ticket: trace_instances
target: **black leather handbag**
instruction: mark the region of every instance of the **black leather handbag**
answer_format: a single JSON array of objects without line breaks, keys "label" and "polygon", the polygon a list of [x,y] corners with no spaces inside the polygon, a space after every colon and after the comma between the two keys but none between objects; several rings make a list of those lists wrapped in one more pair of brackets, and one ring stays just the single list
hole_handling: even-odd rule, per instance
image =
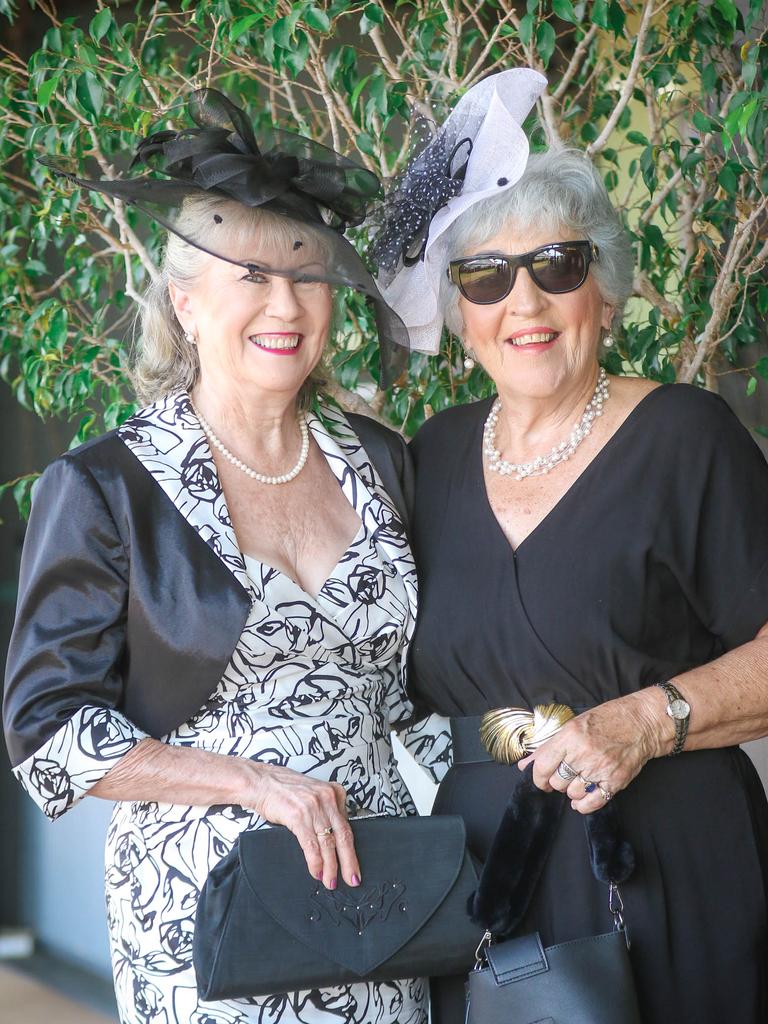
[{"label": "black leather handbag", "polygon": [[508,807],[488,855],[473,902],[474,918],[487,929],[479,948],[475,968],[468,974],[466,1024],[641,1024],[629,953],[629,943],[619,886],[634,871],[634,851],[619,836],[617,819],[611,804],[586,817],[584,822],[593,874],[607,885],[607,903],[615,930],[543,948],[538,932],[495,942],[494,936],[511,934],[517,928],[530,903],[548,855],[566,799],[560,794],[544,794],[533,787],[530,766]]},{"label": "black leather handbag", "polygon": [[466,1024],[574,1024],[641,1024],[625,931],[618,930],[559,944],[543,949],[538,932],[486,946],[482,952],[481,966],[469,973]]},{"label": "black leather handbag", "polygon": [[331,891],[310,877],[298,841],[282,826],[242,833],[230,852],[211,871],[201,893],[197,910],[193,952],[199,997],[204,1000],[239,998],[351,983],[467,972],[471,964],[483,930],[471,921],[467,908],[479,878],[467,851],[464,822],[457,816],[427,817],[370,817],[350,820],[364,879],[359,887],[348,887],[340,877],[338,889]]}]

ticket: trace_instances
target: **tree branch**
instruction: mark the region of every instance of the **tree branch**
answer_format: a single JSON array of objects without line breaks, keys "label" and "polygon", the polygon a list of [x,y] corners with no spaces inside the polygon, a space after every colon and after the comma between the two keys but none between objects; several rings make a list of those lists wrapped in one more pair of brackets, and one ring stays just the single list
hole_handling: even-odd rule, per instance
[{"label": "tree branch", "polygon": [[484,69],[485,61],[498,38],[502,28],[509,22],[519,29],[519,20],[513,7],[512,7],[496,25],[480,53],[471,70],[467,73],[459,84],[459,88],[465,89],[474,83],[475,79]]},{"label": "tree branch", "polygon": [[671,321],[679,321],[682,315],[680,309],[671,301],[667,299],[657,290],[644,271],[637,271],[634,278],[633,287],[635,294],[645,299],[653,306],[659,309],[666,318]]},{"label": "tree branch", "polygon": [[402,81],[402,77],[387,48],[382,35],[380,26],[374,26],[370,31],[369,36],[376,50],[389,77],[394,81]]},{"label": "tree branch", "polygon": [[594,156],[604,149],[620,117],[632,96],[643,58],[643,49],[653,13],[653,6],[654,0],[645,0],[642,16],[636,39],[634,55],[617,104],[597,139],[587,147],[587,155]]},{"label": "tree branch", "polygon": [[324,390],[347,411],[364,415],[374,419],[383,424],[391,426],[381,415],[379,411],[374,406],[367,402],[357,394],[345,388],[331,377],[326,383]]},{"label": "tree branch", "polygon": [[31,297],[36,303],[43,299],[48,297],[55,293],[67,279],[75,273],[76,267],[71,267],[62,274],[48,287],[42,290],[31,293]]},{"label": "tree branch", "polygon": [[589,47],[597,32],[598,26],[593,23],[588,31],[579,42],[574,50],[573,54],[557,88],[554,92],[552,98],[556,101],[560,101],[564,95],[573,78],[581,65],[583,59]]},{"label": "tree branch", "polygon": [[[711,356],[720,344],[720,331],[723,323],[728,315],[741,286],[740,280],[734,278],[740,260],[749,244],[753,241],[752,228],[768,209],[768,197],[764,197],[745,221],[737,225],[730,240],[723,263],[711,294],[710,304],[712,312],[703,330],[696,338],[693,357],[684,359],[679,378],[685,383],[693,383],[706,360]],[[739,276],[743,278],[758,271],[768,261],[768,240]]]}]

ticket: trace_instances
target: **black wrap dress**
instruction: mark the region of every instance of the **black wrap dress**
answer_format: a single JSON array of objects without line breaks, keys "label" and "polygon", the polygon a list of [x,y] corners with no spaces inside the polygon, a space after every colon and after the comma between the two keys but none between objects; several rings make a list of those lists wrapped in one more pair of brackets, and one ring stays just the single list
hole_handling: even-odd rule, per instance
[{"label": "black wrap dress", "polygon": [[[537,528],[513,552],[489,504],[483,476],[482,431],[491,401],[450,409],[427,422],[412,443],[417,479],[413,540],[420,580],[420,612],[412,650],[412,687],[432,711],[451,716],[474,716],[492,708],[558,701],[574,706],[593,706],[697,667],[754,638],[768,618],[768,466],[751,438],[720,397],[683,385],[666,385],[649,392]],[[624,833],[634,846],[638,868],[623,890],[644,1024],[764,1024],[768,1019],[768,803],[750,760],[738,747],[690,752],[650,762],[615,802]],[[582,816],[568,808],[520,933],[539,930],[545,945],[611,930],[605,887],[591,875]],[[517,768],[487,762],[454,764],[441,785],[434,810],[464,815],[473,852],[483,858],[519,774]],[[433,982],[433,1024],[463,1021],[463,978]]]}]

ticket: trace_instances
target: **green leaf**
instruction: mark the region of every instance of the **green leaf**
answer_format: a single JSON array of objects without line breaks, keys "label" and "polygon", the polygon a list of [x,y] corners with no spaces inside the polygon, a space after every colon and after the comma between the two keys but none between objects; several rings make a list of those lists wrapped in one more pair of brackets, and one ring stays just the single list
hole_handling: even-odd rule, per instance
[{"label": "green leaf", "polygon": [[42,45],[42,49],[60,53],[62,49],[62,37],[61,32],[58,28],[54,27],[46,32],[43,38]]},{"label": "green leaf", "polygon": [[284,49],[289,49],[292,42],[292,26],[288,17],[283,17],[276,20],[271,29],[275,41],[277,45]]},{"label": "green leaf", "polygon": [[599,27],[606,29],[608,28],[608,5],[607,0],[595,0],[592,10],[591,17],[591,21]]},{"label": "green leaf", "polygon": [[745,84],[748,88],[752,88],[757,74],[758,67],[756,62],[748,61],[742,65],[742,78]]},{"label": "green leaf", "polygon": [[556,43],[556,36],[554,28],[548,21],[544,21],[537,28],[536,36],[537,50],[544,66],[547,67],[555,49]]},{"label": "green leaf", "polygon": [[705,133],[716,131],[718,127],[716,123],[701,110],[696,110],[693,115],[692,119],[694,126],[702,132]]},{"label": "green leaf", "polygon": [[77,51],[81,64],[93,67],[97,67],[99,63],[99,57],[95,50],[92,47],[85,43],[80,43],[77,49]]},{"label": "green leaf", "polygon": [[578,20],[571,0],[552,0],[552,10],[555,15],[562,20],[570,22],[574,24],[578,24]]},{"label": "green leaf", "polygon": [[86,112],[98,118],[103,107],[104,99],[104,90],[100,82],[92,72],[86,71],[78,77],[76,87],[76,97]]},{"label": "green leaf", "polygon": [[297,30],[295,34],[295,41],[293,45],[284,55],[285,64],[289,69],[295,78],[303,69],[309,54],[309,42],[305,32]]},{"label": "green leaf", "polygon": [[356,145],[359,150],[366,155],[373,157],[375,155],[374,148],[374,141],[370,134],[364,132],[357,135],[356,140]]},{"label": "green leaf", "polygon": [[316,7],[312,6],[306,10],[303,17],[306,24],[317,31],[323,33],[328,33],[331,28],[331,22],[326,12]]},{"label": "green leaf", "polygon": [[754,372],[764,379],[768,381],[768,356],[763,356],[757,363],[754,368]]},{"label": "green leaf", "polygon": [[57,309],[50,321],[47,333],[47,339],[51,346],[60,350],[66,341],[68,330],[68,316],[66,308],[62,306]]},{"label": "green leaf", "polygon": [[61,78],[61,73],[56,73],[49,79],[43,82],[37,90],[36,101],[41,108],[47,107],[51,100]]},{"label": "green leaf", "polygon": [[622,7],[616,0],[611,0],[608,10],[608,23],[610,28],[617,37],[623,33],[626,20],[626,16]]},{"label": "green leaf", "polygon": [[645,135],[639,131],[633,130],[628,132],[626,137],[628,141],[636,145],[646,146],[649,145],[649,141]]},{"label": "green leaf", "polygon": [[744,104],[740,112],[738,127],[739,132],[743,135],[746,134],[749,122],[757,110],[761,100],[764,102],[764,97],[755,96]]},{"label": "green leaf", "polygon": [[586,143],[593,142],[598,136],[597,128],[592,121],[587,121],[582,125],[580,133],[582,141]]},{"label": "green leaf", "polygon": [[534,22],[534,18],[532,14],[526,14],[520,19],[519,35],[520,41],[524,46],[528,46],[533,36]]},{"label": "green leaf", "polygon": [[682,160],[681,167],[683,177],[690,179],[697,165],[703,161],[705,155],[699,150],[690,153]]},{"label": "green leaf", "polygon": [[31,502],[32,486],[37,478],[38,474],[29,474],[18,480],[14,485],[12,491],[19,513],[25,519],[27,519],[31,510]]},{"label": "green leaf", "polygon": [[350,109],[354,112],[361,94],[367,83],[371,77],[371,75],[367,75],[358,82],[353,91],[350,97]]},{"label": "green leaf", "polygon": [[750,397],[754,395],[757,389],[757,378],[753,376],[750,376],[747,382],[746,389],[746,394]]},{"label": "green leaf", "polygon": [[381,74],[371,76],[369,95],[369,99],[365,108],[366,121],[374,114],[383,115],[387,113],[388,105],[388,101],[387,92],[389,84],[388,80]]},{"label": "green leaf", "polygon": [[142,83],[141,75],[137,68],[125,75],[120,77],[116,90],[117,95],[123,100],[133,100],[137,91],[141,87]]},{"label": "green leaf", "polygon": [[366,4],[360,23],[359,27],[361,34],[366,35],[375,27],[380,26],[384,20],[384,15],[383,11],[379,5],[375,3]]},{"label": "green leaf", "polygon": [[91,36],[97,43],[105,36],[112,24],[113,20],[112,11],[108,8],[102,8],[92,19],[90,23],[89,30]]},{"label": "green leaf", "polygon": [[718,68],[714,62],[705,62],[702,69],[702,76],[701,78],[702,90],[704,94],[712,94],[717,90],[719,78]]},{"label": "green leaf", "polygon": [[728,23],[735,28],[737,24],[738,14],[738,10],[733,0],[714,0],[714,5],[720,12]]},{"label": "green leaf", "polygon": [[725,191],[731,194],[737,194],[739,187],[739,175],[733,170],[733,161],[728,161],[721,169],[718,175],[718,181]]},{"label": "green leaf", "polygon": [[253,25],[262,20],[262,15],[258,13],[253,13],[240,18],[234,21],[230,29],[229,36],[231,42],[235,42],[242,36],[250,30]]}]

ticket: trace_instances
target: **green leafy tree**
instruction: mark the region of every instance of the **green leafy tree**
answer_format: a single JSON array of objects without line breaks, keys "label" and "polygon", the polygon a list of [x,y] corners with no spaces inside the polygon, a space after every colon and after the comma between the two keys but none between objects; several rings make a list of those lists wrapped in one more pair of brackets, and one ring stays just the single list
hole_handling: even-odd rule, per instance
[{"label": "green leafy tree", "polygon": [[[525,64],[543,71],[551,81],[530,131],[535,147],[549,134],[588,149],[636,242],[635,294],[625,328],[607,359],[609,370],[716,386],[718,372],[741,363],[740,348],[760,338],[768,304],[766,284],[768,179],[763,153],[767,125],[765,21],[763,1],[626,0],[398,0],[356,3],[345,0],[209,0],[123,4],[98,1],[91,18],[66,17],[48,0],[37,0],[50,25],[29,58],[1,50],[0,217],[2,224],[0,374],[20,402],[43,417],[65,414],[80,418],[75,442],[121,421],[133,408],[127,381],[127,340],[143,287],[157,271],[162,233],[115,200],[80,195],[52,179],[34,157],[45,152],[69,160],[73,170],[94,157],[107,177],[132,149],[137,136],[157,126],[178,124],[180,95],[194,85],[213,85],[243,102],[258,123],[275,123],[307,133],[358,159],[388,182],[403,168],[409,152],[411,110],[442,119],[460,94],[491,71]],[[465,370],[458,340],[446,335],[439,356],[413,355],[409,371],[389,392],[377,391],[377,351],[371,312],[358,295],[349,294],[346,322],[332,343],[333,392],[347,406],[364,408],[411,433],[430,412],[484,395],[490,386],[480,369]],[[768,375],[768,357],[745,369],[748,392]],[[11,0],[0,0],[0,14],[13,21]]]}]

